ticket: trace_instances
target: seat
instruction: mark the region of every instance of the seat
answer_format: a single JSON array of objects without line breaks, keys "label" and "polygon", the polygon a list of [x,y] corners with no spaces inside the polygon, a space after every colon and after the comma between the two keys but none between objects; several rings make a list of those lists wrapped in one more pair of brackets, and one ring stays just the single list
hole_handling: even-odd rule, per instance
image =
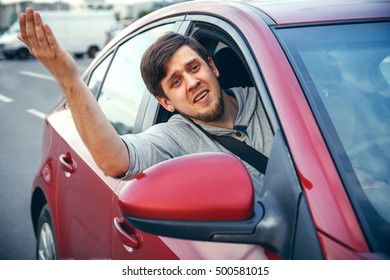
[{"label": "seat", "polygon": [[218,70],[220,75],[218,79],[220,83],[222,88],[226,89],[234,87],[249,87],[253,85],[252,81],[245,66],[237,54],[230,48],[226,47],[219,50],[213,57],[214,62]]}]

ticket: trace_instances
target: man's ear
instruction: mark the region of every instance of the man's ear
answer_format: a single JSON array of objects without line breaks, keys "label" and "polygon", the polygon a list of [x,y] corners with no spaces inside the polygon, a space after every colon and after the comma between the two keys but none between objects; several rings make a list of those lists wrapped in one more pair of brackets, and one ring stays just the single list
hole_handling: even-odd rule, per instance
[{"label": "man's ear", "polygon": [[212,70],[214,74],[218,79],[219,76],[219,72],[212,58],[210,57],[208,57],[208,59],[209,65]]},{"label": "man's ear", "polygon": [[173,111],[175,110],[171,103],[167,98],[163,97],[156,97],[157,101],[167,110],[171,112],[175,112]]}]

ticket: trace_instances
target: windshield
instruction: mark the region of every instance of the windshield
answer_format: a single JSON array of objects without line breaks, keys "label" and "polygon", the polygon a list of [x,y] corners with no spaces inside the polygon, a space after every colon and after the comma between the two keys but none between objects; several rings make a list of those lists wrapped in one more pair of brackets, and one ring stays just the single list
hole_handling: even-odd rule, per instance
[{"label": "windshield", "polygon": [[390,247],[390,22],[376,22],[374,23],[362,23],[304,27],[280,29],[276,31],[288,53],[332,155],[372,250],[380,251],[389,255]]}]

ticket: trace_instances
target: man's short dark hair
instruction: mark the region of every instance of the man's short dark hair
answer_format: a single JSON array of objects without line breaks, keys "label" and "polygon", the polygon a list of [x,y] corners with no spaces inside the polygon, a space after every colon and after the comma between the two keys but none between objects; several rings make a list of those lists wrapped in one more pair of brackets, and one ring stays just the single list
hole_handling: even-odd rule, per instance
[{"label": "man's short dark hair", "polygon": [[157,97],[166,97],[160,82],[166,75],[166,65],[168,61],[179,48],[185,45],[189,46],[193,50],[208,64],[208,56],[207,52],[204,48],[195,38],[188,36],[184,36],[173,32],[169,32],[161,37],[152,45],[147,49],[143,56],[141,63],[141,74],[145,84],[150,93]]}]

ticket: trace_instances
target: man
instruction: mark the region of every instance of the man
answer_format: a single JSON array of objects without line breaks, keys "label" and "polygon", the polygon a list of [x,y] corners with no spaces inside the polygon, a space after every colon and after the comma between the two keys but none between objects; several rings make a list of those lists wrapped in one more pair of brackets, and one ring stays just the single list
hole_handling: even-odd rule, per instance
[{"label": "man", "polygon": [[[39,14],[28,7],[20,17],[20,33],[17,37],[28,46],[31,52],[51,73],[57,80],[66,97],[75,123],[81,137],[98,165],[106,175],[113,177],[131,178],[146,168],[158,162],[181,155],[199,152],[227,150],[206,135],[194,123],[201,125],[206,131],[216,135],[229,135],[247,143],[266,155],[269,154],[272,141],[272,132],[254,87],[250,89],[234,88],[231,92],[221,89],[218,80],[219,72],[213,61],[199,43],[193,38],[170,33],[160,38],[145,52],[141,65],[142,76],[148,89],[166,110],[177,113],[167,123],[155,125],[145,132],[135,135],[119,136],[105,117],[94,97],[79,75],[75,61],[57,42],[49,26],[43,23]],[[261,186],[262,177],[256,169],[245,163],[254,181],[254,186]]]}]

